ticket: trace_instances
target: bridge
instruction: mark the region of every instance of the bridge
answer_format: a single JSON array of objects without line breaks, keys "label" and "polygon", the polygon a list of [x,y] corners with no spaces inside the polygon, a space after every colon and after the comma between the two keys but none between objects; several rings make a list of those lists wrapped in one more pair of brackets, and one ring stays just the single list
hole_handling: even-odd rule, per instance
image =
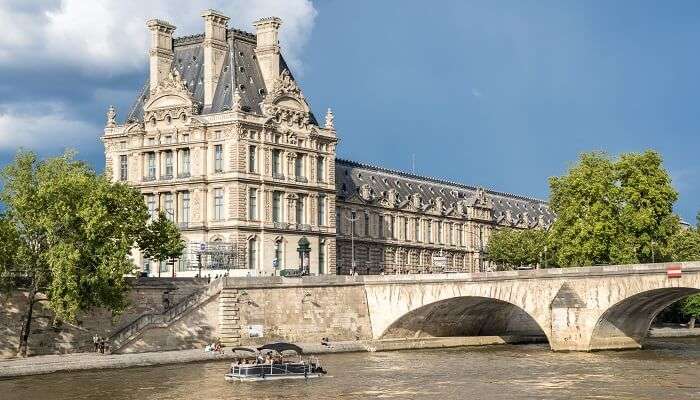
[{"label": "bridge", "polygon": [[[688,263],[629,265],[462,274],[400,275],[382,276],[330,276],[295,278],[226,278],[219,302],[219,333],[223,339],[237,344],[276,339],[309,341],[328,336],[337,340],[471,336],[493,336],[544,335],[553,351],[591,351],[595,350],[640,348],[655,316],[665,307],[686,296],[700,291],[700,262]],[[245,327],[254,325],[263,330],[263,338],[251,337]]]},{"label": "bridge", "polygon": [[209,343],[217,336],[226,345],[253,345],[277,340],[318,343],[326,336],[334,341],[448,337],[499,337],[504,338],[540,336],[546,338],[553,351],[585,351],[640,348],[656,315],[668,305],[700,290],[700,261],[686,263],[627,265],[460,274],[336,276],[331,275],[297,278],[267,277],[236,278],[229,277],[216,280],[204,291],[175,309],[177,313],[120,330],[127,333],[118,341],[124,352],[187,348],[196,343]]}]

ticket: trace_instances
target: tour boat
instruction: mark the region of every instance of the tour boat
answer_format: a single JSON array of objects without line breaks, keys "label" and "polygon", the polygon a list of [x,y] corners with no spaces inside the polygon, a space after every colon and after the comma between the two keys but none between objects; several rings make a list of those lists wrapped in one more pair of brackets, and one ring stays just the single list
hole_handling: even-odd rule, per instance
[{"label": "tour boat", "polygon": [[326,373],[315,356],[305,360],[301,357],[303,352],[300,347],[289,343],[280,342],[267,344],[257,348],[237,347],[232,350],[249,354],[239,359],[238,363],[232,363],[229,371],[225,376],[225,381],[258,381],[288,379],[303,379],[318,378]]}]

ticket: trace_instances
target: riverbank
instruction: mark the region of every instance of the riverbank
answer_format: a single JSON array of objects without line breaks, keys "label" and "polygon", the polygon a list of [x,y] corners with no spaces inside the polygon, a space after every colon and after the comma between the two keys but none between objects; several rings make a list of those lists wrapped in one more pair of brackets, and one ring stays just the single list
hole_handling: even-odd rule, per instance
[{"label": "riverbank", "polygon": [[[60,355],[48,355],[4,360],[0,360],[0,378],[9,378],[21,376],[47,374],[57,372],[137,367],[235,359],[231,352],[217,353],[205,351],[201,349],[172,351],[105,355],[91,353],[79,353]],[[332,342],[327,347],[317,343],[299,343],[305,354],[325,354],[355,352],[366,352],[460,347],[469,346],[479,346],[512,343],[532,343],[547,342],[544,337],[502,336],[482,336],[478,337],[457,337],[410,339],[396,339]]]}]

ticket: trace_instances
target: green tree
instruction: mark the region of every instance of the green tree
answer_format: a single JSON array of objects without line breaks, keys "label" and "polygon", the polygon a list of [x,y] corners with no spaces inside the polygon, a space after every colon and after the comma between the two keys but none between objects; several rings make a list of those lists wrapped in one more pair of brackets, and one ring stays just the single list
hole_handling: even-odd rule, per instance
[{"label": "green tree", "polygon": [[700,261],[700,233],[698,230],[690,228],[691,229],[681,229],[672,236],[669,242],[669,248],[670,258],[674,261]]},{"label": "green tree", "polygon": [[542,229],[521,230],[509,228],[505,228],[494,232],[490,238],[487,247],[487,256],[489,260],[499,265],[499,268],[506,269],[521,266],[532,266],[540,264],[544,255],[547,238],[547,233]]},{"label": "green tree", "polygon": [[682,312],[690,318],[688,325],[691,329],[695,328],[696,319],[700,317],[700,295],[692,295],[683,300],[681,304]]},{"label": "green tree", "polygon": [[158,215],[158,217],[150,222],[139,239],[139,246],[143,252],[144,257],[160,262],[171,261],[180,256],[185,247],[185,244],[181,237],[180,232],[177,226],[167,218],[166,214],[161,210]]},{"label": "green tree", "polygon": [[18,354],[26,357],[34,307],[39,300],[38,294],[43,293],[57,320],[74,321],[79,313],[94,307],[103,307],[118,314],[127,304],[126,296],[129,286],[125,276],[134,272],[135,267],[127,255],[144,234],[149,215],[141,194],[136,190],[120,183],[113,183],[67,153],[59,157],[41,160],[32,152],[20,151],[11,164],[4,168],[1,175],[2,187],[0,194],[5,210],[0,221],[0,272],[5,290],[27,290],[27,305],[20,334]]},{"label": "green tree", "polygon": [[661,157],[652,150],[639,154],[624,154],[617,161],[604,153],[582,153],[578,162],[563,176],[550,178],[550,206],[557,216],[551,229],[550,244],[556,251],[557,264],[563,266],[578,266],[661,261],[669,258],[668,242],[678,229],[678,218],[673,215],[672,208],[678,194],[673,188],[668,174],[663,167]]}]

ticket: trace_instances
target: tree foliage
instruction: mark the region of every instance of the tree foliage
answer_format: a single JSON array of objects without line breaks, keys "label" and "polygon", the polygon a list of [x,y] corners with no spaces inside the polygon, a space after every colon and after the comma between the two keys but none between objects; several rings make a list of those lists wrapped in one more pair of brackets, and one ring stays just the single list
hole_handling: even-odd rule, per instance
[{"label": "tree foliage", "polygon": [[544,255],[547,238],[547,233],[542,229],[522,230],[506,228],[494,232],[489,240],[487,248],[487,256],[489,260],[497,264],[501,268],[509,268],[521,266],[532,266],[540,264]]},{"label": "tree foliage", "polygon": [[556,251],[556,263],[562,266],[576,266],[631,263],[669,260],[669,241],[679,228],[679,220],[673,213],[672,207],[677,198],[677,193],[671,184],[671,179],[663,166],[661,156],[652,150],[640,154],[636,153],[623,154],[617,161],[604,153],[583,153],[576,164],[563,176],[550,178],[550,206],[557,216],[551,230],[550,242]]},{"label": "tree foliage", "polygon": [[692,228],[687,229],[680,229],[672,236],[669,242],[669,250],[670,258],[674,261],[700,261],[700,232]]},{"label": "tree foliage", "polygon": [[185,244],[181,237],[179,229],[173,222],[169,220],[164,212],[160,211],[157,218],[152,221],[147,227],[139,239],[139,248],[143,251],[144,257],[158,261],[164,261],[179,257],[185,248]]},{"label": "tree foliage", "polygon": [[117,313],[123,310],[127,304],[125,295],[129,288],[125,275],[132,274],[136,268],[129,258],[130,249],[149,231],[146,227],[149,215],[141,194],[136,190],[120,183],[113,183],[67,153],[59,157],[41,160],[34,153],[21,151],[1,173],[2,185],[0,197],[6,211],[0,220],[0,273],[6,290],[22,288],[28,291],[28,305],[20,337],[20,355],[26,355],[28,339],[36,296],[40,292],[46,295],[49,307],[58,319],[72,321],[81,312],[94,307],[103,307]]}]

